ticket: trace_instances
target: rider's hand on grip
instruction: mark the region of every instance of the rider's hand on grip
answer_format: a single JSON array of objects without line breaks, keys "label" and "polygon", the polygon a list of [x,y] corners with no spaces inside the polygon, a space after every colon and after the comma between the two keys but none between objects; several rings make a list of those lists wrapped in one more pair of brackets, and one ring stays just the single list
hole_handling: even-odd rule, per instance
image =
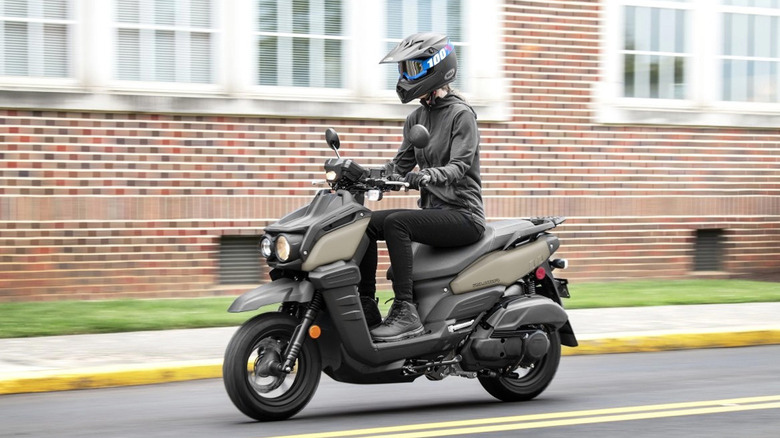
[{"label": "rider's hand on grip", "polygon": [[[400,182],[404,181],[404,177],[398,174],[391,174],[386,177],[386,181]],[[404,187],[401,185],[390,185],[389,188],[393,191],[398,191],[402,189]]]},{"label": "rider's hand on grip", "polygon": [[403,180],[408,183],[410,188],[418,190],[422,187],[427,186],[431,178],[428,174],[413,172],[409,172]]}]

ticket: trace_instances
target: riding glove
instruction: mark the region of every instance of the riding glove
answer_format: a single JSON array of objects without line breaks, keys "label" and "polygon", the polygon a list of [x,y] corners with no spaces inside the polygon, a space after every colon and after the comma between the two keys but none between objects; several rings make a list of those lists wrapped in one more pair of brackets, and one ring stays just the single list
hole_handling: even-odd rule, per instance
[{"label": "riding glove", "polygon": [[405,176],[404,181],[408,183],[410,188],[418,190],[422,187],[427,186],[431,179],[430,175],[424,173],[410,172]]}]

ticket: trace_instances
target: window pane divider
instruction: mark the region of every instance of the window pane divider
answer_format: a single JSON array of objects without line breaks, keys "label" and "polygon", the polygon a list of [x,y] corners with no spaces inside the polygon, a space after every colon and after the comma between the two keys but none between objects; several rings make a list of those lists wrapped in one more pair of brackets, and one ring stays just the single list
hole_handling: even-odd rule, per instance
[{"label": "window pane divider", "polygon": [[53,19],[39,18],[17,17],[6,17],[0,16],[0,21],[11,22],[35,23],[46,24],[54,24],[69,25],[77,23],[75,20],[67,19]]},{"label": "window pane divider", "polygon": [[256,31],[254,35],[263,36],[281,37],[294,38],[310,38],[332,40],[348,40],[349,38],[345,36],[340,36],[321,34],[314,34],[310,33],[308,34],[292,33],[278,32]]},{"label": "window pane divider", "polygon": [[152,24],[132,23],[116,22],[116,27],[123,29],[148,30],[156,30],[180,32],[214,33],[218,31],[213,28],[207,28],[186,26],[156,25]]},{"label": "window pane divider", "polygon": [[757,7],[743,6],[723,5],[719,5],[719,12],[730,13],[746,14],[751,15],[774,16],[780,16],[780,9],[768,8]]},{"label": "window pane divider", "polygon": [[776,62],[780,61],[780,57],[760,57],[746,56],[724,55],[720,55],[720,58],[726,60],[754,61],[767,62]]}]

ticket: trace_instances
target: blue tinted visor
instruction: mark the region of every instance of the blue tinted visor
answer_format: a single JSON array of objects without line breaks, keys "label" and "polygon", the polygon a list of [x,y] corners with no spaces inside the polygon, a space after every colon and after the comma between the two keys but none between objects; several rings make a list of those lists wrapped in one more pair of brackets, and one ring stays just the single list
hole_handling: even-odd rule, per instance
[{"label": "blue tinted visor", "polygon": [[432,68],[439,63],[455,49],[449,41],[444,47],[431,57],[426,59],[415,59],[398,62],[399,74],[408,80],[415,80],[427,74],[428,70]]}]

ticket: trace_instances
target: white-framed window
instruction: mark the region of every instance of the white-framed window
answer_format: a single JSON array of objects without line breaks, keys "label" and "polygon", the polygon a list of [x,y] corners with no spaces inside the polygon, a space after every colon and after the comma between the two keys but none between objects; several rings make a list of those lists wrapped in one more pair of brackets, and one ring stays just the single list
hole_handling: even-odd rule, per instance
[{"label": "white-framed window", "polygon": [[215,62],[218,58],[216,49],[217,31],[217,14],[212,0],[115,0],[114,17],[114,79],[118,81],[133,81],[151,83],[176,83],[209,84],[215,83]]},{"label": "white-framed window", "polygon": [[718,58],[722,66],[721,74],[722,80],[721,96],[723,101],[738,102],[756,102],[779,103],[780,99],[780,34],[780,0],[726,0],[722,9],[723,31],[723,48]]},{"label": "white-framed window", "polygon": [[[685,99],[691,76],[685,74],[690,70],[691,56],[689,37],[685,32],[690,26],[690,11],[683,7],[658,7],[627,5],[623,7],[624,27],[624,41],[621,49],[623,65],[623,97],[634,98]],[[681,6],[685,6],[685,2],[681,2]]]},{"label": "white-framed window", "polygon": [[[68,85],[44,81],[49,77],[28,76],[20,83],[0,70],[0,87],[7,105],[41,108],[41,97],[15,91],[50,91],[51,108],[94,110],[216,113],[359,118],[404,118],[411,108],[400,103],[395,93],[396,66],[378,63],[402,37],[425,30],[449,34],[459,59],[457,86],[477,109],[481,120],[503,120],[508,115],[504,80],[500,60],[500,0],[35,0],[5,0],[0,3],[2,68],[22,72],[49,66],[48,74],[67,77]],[[53,38],[50,45],[28,43],[21,37],[45,40],[46,32],[66,34],[68,38]],[[56,16],[38,14],[56,6],[67,12]],[[470,54],[479,52],[479,63],[471,62]],[[69,91],[67,96],[56,91]]]},{"label": "white-framed window", "polygon": [[780,35],[780,0],[609,0],[605,9],[604,22],[606,26],[603,42],[605,48],[602,62],[605,78],[598,92],[599,120],[606,123],[682,124],[724,126],[779,126],[780,104]]},{"label": "white-framed window", "polygon": [[3,54],[0,58],[0,75],[7,81],[12,78],[35,78],[44,83],[52,79],[66,79],[74,77],[74,49],[73,45],[75,24],[73,6],[69,0],[3,0],[0,4],[0,46]]},{"label": "white-framed window", "polygon": [[345,69],[348,65],[346,55],[349,36],[345,33],[345,2],[341,0],[257,0],[255,34],[257,42],[255,53],[257,57],[254,85],[267,86],[317,88],[345,88],[347,84]]},{"label": "white-framed window", "polygon": [[[503,109],[498,104],[504,96],[499,64],[498,29],[493,25],[499,14],[497,0],[251,0],[256,13],[251,24],[253,61],[239,70],[252,72],[251,77],[244,77],[241,87],[257,98],[288,99],[297,97],[343,103],[360,102],[360,106],[344,109],[351,115],[373,113],[377,104],[396,106],[385,113],[397,118],[408,112],[408,108],[399,105],[395,90],[398,74],[397,65],[378,63],[404,37],[417,32],[436,32],[448,35],[455,46],[459,62],[458,78],[454,85],[474,103],[483,106],[484,119],[504,118]],[[470,63],[468,57],[471,46],[481,47],[480,65]],[[485,65],[495,67],[486,70]]]}]

